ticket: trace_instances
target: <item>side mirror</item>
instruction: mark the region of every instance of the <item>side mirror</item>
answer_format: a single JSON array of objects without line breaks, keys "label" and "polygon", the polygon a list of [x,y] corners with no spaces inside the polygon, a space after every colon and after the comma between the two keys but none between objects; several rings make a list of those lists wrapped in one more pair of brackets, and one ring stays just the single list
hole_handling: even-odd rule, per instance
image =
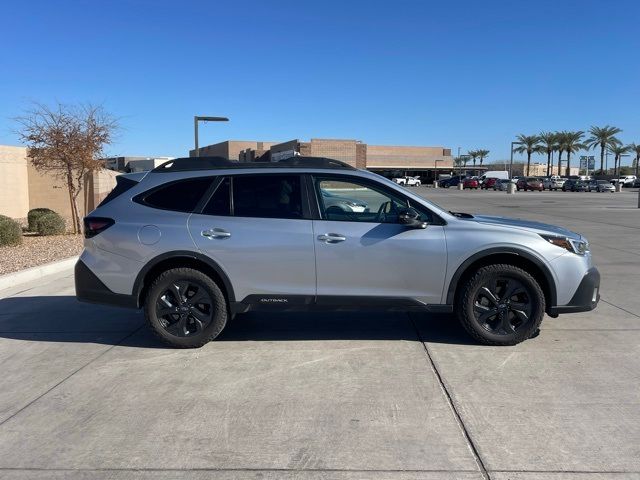
[{"label": "side mirror", "polygon": [[398,217],[398,223],[404,225],[414,228],[418,228],[422,229],[426,228],[428,224],[420,219],[420,215],[415,209],[411,208],[407,208],[400,211]]}]

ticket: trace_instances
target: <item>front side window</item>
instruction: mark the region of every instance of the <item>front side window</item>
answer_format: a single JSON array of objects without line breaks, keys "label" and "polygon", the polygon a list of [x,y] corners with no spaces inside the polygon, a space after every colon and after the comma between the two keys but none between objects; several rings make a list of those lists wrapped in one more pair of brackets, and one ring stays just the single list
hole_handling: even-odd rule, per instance
[{"label": "front side window", "polygon": [[[381,223],[398,223],[399,212],[410,207],[416,208],[416,205],[410,205],[408,200],[385,189],[373,187],[366,183],[328,178],[316,178],[316,188],[318,193],[321,215],[324,220]],[[421,209],[417,208],[424,220],[429,221],[429,215]]]},{"label": "front side window", "polygon": [[239,175],[232,178],[233,216],[240,217],[278,218],[293,219],[303,219],[301,179],[299,175]]},{"label": "front side window", "polygon": [[193,212],[198,203],[211,185],[212,178],[200,177],[172,182],[158,187],[135,198],[135,201],[154,208],[177,211],[188,213]]},{"label": "front side window", "polygon": [[216,188],[215,191],[203,209],[202,213],[206,215],[223,216],[229,216],[231,213],[231,181],[229,177],[225,177]]}]

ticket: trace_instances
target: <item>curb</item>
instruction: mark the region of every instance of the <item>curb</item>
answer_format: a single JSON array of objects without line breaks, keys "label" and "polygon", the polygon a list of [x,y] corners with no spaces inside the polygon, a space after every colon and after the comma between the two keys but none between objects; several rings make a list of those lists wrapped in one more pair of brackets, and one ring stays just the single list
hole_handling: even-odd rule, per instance
[{"label": "curb", "polygon": [[79,258],[78,256],[74,256],[62,260],[49,263],[2,275],[0,275],[0,290],[6,289],[14,286],[41,278],[45,276],[60,272],[73,267]]}]

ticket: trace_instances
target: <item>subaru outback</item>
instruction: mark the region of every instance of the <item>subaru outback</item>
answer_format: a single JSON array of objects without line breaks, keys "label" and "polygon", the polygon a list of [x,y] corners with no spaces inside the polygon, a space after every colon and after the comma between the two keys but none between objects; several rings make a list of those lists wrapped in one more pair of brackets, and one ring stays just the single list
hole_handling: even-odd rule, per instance
[{"label": "subaru outback", "polygon": [[564,228],[529,221],[445,211],[435,204],[378,175],[332,159],[298,157],[275,163],[240,163],[218,158],[203,157],[171,160],[149,172],[119,175],[115,189],[84,220],[84,250],[74,270],[78,300],[143,309],[148,323],[157,336],[174,347],[197,348],[218,336],[234,315],[252,310],[288,311],[318,309],[382,309],[455,313],[468,333],[481,343],[492,345],[514,345],[535,335],[544,316],[593,310],[599,301],[599,272],[593,267],[587,239]]}]

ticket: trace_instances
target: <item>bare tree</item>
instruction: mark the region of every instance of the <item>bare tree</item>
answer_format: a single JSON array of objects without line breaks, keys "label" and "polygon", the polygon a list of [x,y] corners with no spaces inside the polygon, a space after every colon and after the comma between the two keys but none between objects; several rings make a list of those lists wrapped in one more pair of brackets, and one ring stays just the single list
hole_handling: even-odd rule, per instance
[{"label": "bare tree", "polygon": [[86,174],[95,172],[103,168],[103,163],[99,160],[102,156],[104,147],[112,142],[114,134],[118,126],[117,121],[100,106],[88,105],[73,106],[59,103],[53,108],[37,103],[22,116],[15,119],[20,126],[18,133],[21,140],[28,147],[28,156],[32,164],[37,170],[50,173],[67,184],[72,215],[74,233],[81,233],[80,214],[77,201]]}]

